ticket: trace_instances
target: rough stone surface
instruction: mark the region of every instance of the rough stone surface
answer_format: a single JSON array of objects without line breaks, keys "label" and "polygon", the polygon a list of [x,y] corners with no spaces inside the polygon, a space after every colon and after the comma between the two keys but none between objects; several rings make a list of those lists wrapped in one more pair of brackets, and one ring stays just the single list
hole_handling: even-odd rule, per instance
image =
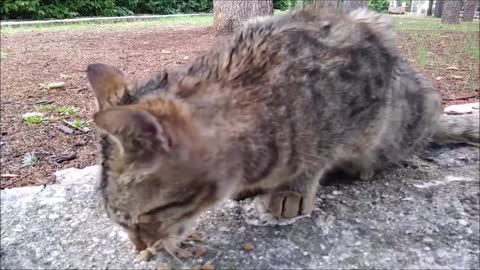
[{"label": "rough stone surface", "polygon": [[[183,266],[169,256],[160,254],[148,262],[138,262],[125,233],[107,219],[95,191],[99,167],[92,167],[82,170],[72,169],[57,173],[58,184],[10,189],[1,191],[1,269],[63,269],[67,268],[88,269],[153,269],[167,263],[174,268],[187,268],[210,261],[216,269],[287,269],[298,268],[321,269],[355,268],[406,269],[479,269],[479,148],[462,146],[430,149],[422,158],[369,181],[360,181],[322,186],[318,193],[317,208],[310,217],[301,218],[292,224],[266,226],[251,216],[252,203],[248,200],[240,202],[227,201],[224,206],[206,213],[199,221],[198,229],[204,233],[204,243],[209,246],[207,253],[201,257],[182,261]],[[242,246],[247,242],[253,243],[254,249],[247,251]]]},{"label": "rough stone surface", "polygon": [[446,107],[444,110],[445,113],[448,114],[456,115],[465,114],[479,113],[479,106],[480,108],[479,102],[475,102],[477,103],[470,103],[453,105]]}]

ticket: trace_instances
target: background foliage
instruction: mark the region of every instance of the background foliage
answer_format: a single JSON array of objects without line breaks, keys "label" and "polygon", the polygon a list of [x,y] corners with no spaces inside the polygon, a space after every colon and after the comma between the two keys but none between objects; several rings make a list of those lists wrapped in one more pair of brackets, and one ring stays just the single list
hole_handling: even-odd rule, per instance
[{"label": "background foliage", "polygon": [[[182,13],[211,12],[213,7],[213,0],[3,0],[0,7],[0,15],[1,19],[39,19],[54,18],[59,19],[83,16],[123,16],[137,14],[167,14]],[[388,10],[388,0],[369,0],[369,8],[379,11],[384,11]],[[273,0],[274,9],[281,10],[287,10],[290,6],[291,0]],[[298,5],[303,0],[297,0]]]},{"label": "background foliage", "polygon": [[369,0],[368,3],[369,10],[370,9],[380,12],[387,12],[388,10],[389,4],[389,0]]},{"label": "background foliage", "polygon": [[213,6],[213,0],[3,0],[0,7],[0,15],[1,19],[35,19],[56,18],[60,19],[72,17],[85,16],[123,16],[135,14],[170,14],[179,13],[210,12]]}]

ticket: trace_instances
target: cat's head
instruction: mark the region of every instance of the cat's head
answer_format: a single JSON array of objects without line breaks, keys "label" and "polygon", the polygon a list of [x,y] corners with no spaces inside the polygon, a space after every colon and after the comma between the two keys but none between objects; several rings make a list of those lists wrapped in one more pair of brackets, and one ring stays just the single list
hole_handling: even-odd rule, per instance
[{"label": "cat's head", "polygon": [[137,97],[136,93],[143,90],[141,85],[128,79],[118,69],[102,64],[90,64],[87,69],[87,76],[96,97],[98,109],[94,116],[94,121],[102,136],[102,176],[100,188],[108,216],[127,230],[138,249],[143,249],[147,246],[158,245],[167,248],[183,239],[190,229],[192,221],[205,210],[213,205],[224,197],[226,187],[221,185],[213,167],[213,153],[186,105],[172,97],[165,95],[144,100]]}]

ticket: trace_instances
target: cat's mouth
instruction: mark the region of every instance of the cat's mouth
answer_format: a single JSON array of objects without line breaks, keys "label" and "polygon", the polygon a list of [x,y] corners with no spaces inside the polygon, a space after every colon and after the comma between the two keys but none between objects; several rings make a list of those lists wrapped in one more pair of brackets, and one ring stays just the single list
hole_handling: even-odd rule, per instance
[{"label": "cat's mouth", "polygon": [[149,260],[150,257],[162,251],[166,251],[168,254],[177,259],[175,255],[176,251],[178,250],[181,243],[186,240],[190,228],[191,227],[185,224],[173,227],[168,230],[170,232],[160,233],[155,230],[146,230],[137,225],[127,229],[128,237],[134,247],[135,251],[139,251],[141,260]]}]

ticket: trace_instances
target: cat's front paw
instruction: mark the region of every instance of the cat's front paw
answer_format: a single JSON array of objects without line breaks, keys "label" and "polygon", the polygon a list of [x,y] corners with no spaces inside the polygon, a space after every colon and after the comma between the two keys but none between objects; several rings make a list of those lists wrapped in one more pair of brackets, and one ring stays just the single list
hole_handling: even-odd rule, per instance
[{"label": "cat's front paw", "polygon": [[314,207],[314,197],[309,194],[301,194],[297,192],[293,191],[275,191],[270,194],[268,203],[269,209],[273,216],[280,218],[293,218],[297,216],[309,214],[311,213]]}]

